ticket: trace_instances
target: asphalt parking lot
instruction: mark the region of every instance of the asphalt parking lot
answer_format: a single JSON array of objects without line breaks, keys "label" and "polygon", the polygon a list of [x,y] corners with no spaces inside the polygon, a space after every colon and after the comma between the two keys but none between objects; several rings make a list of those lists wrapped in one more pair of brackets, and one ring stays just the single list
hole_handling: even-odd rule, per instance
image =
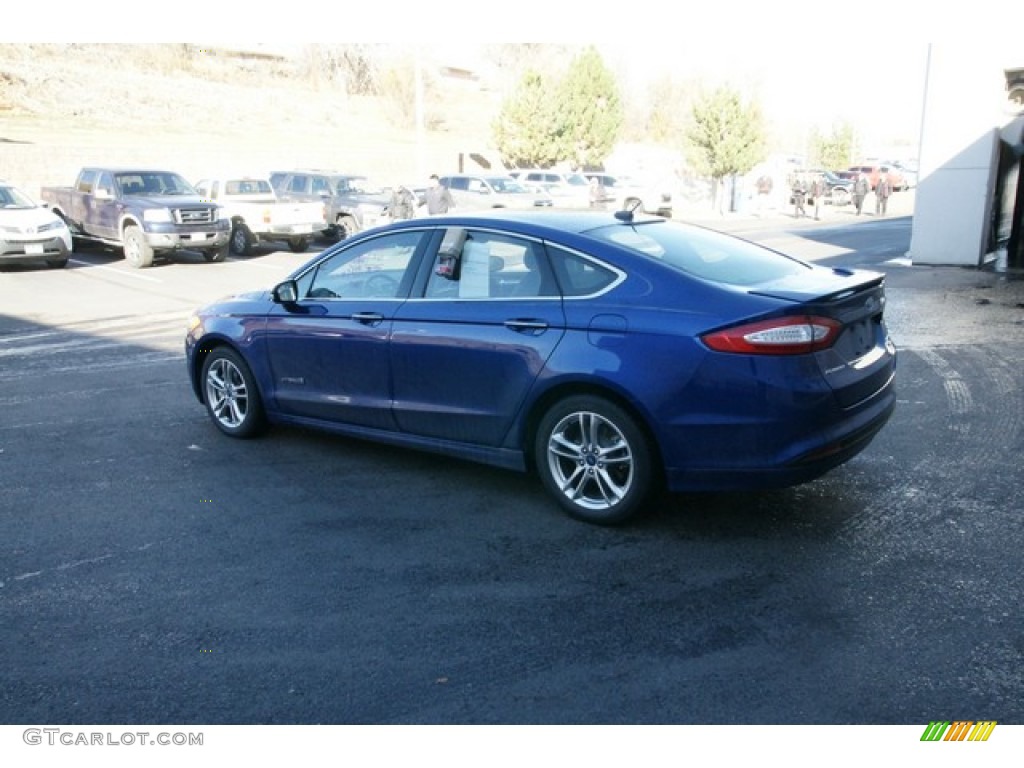
[{"label": "asphalt parking lot", "polygon": [[[862,455],[813,484],[767,493],[673,495],[660,499],[643,522],[618,530],[587,526],[562,516],[529,476],[287,428],[258,441],[229,441],[217,433],[187,387],[181,345],[188,310],[225,289],[265,284],[305,257],[275,252],[222,264],[180,263],[135,273],[101,253],[83,253],[65,273],[18,270],[0,273],[0,620],[0,723],[421,724],[451,723],[916,724],[944,718],[1024,723],[1024,620],[1019,609],[1024,422],[1024,293],[1021,283],[975,269],[921,268],[886,260],[889,329],[900,349],[899,402],[893,420]],[[807,232],[805,240],[818,249],[832,235]],[[875,228],[889,238],[905,223]]]}]

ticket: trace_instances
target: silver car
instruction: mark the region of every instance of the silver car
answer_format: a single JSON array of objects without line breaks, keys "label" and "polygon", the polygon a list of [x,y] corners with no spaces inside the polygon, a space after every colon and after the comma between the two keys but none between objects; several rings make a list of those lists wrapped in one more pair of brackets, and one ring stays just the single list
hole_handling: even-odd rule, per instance
[{"label": "silver car", "polygon": [[527,209],[552,206],[552,197],[543,190],[530,190],[510,175],[496,174],[485,175],[479,174],[455,174],[442,177],[439,182],[449,189],[457,208],[465,210],[499,208]]},{"label": "silver car", "polygon": [[45,262],[49,267],[60,268],[65,267],[73,247],[72,236],[64,220],[13,185],[0,181],[0,264],[10,263]]}]

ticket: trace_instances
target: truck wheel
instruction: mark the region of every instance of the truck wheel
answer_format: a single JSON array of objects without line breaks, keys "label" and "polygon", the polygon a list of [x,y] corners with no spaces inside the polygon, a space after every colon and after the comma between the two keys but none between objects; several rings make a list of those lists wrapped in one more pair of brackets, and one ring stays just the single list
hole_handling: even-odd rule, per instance
[{"label": "truck wheel", "polygon": [[143,230],[137,226],[131,225],[125,228],[123,238],[123,246],[124,256],[131,266],[135,268],[146,268],[152,266],[154,255],[153,249],[146,240]]},{"label": "truck wheel", "polygon": [[247,256],[251,254],[254,241],[253,235],[244,222],[237,222],[233,224],[230,240],[230,250],[235,254],[241,256]]},{"label": "truck wheel", "polygon": [[203,251],[203,256],[206,261],[211,262],[222,262],[226,260],[229,250],[229,244],[225,244],[217,248],[216,248]]},{"label": "truck wheel", "polygon": [[303,252],[308,249],[309,241],[307,237],[295,237],[288,240],[288,245],[291,251],[297,253]]},{"label": "truck wheel", "polygon": [[354,218],[350,216],[339,216],[336,222],[336,236],[338,240],[343,240],[357,233],[358,231],[358,226]]}]

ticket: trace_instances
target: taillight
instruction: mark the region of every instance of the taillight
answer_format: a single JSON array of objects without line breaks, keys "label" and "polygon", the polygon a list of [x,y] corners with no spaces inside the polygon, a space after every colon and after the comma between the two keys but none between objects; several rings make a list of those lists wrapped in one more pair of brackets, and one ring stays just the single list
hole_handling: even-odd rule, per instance
[{"label": "taillight", "polygon": [[805,354],[827,348],[834,343],[842,327],[841,323],[833,319],[814,316],[791,316],[741,325],[704,335],[702,339],[707,346],[716,351],[730,353],[776,355],[794,355]]}]

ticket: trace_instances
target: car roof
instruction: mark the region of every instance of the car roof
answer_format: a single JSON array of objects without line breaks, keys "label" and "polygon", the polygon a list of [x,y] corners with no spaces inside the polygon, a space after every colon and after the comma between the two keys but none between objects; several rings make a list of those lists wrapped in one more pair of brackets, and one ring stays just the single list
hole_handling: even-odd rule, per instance
[{"label": "car roof", "polygon": [[[614,213],[603,211],[557,209],[545,209],[541,210],[502,208],[477,212],[453,213],[397,222],[392,227],[414,228],[426,224],[433,226],[478,226],[515,224],[529,229],[538,236],[546,234],[581,234],[600,227],[618,225],[629,226],[630,222],[622,220]],[[635,223],[666,223],[664,217],[642,214],[631,219]]]},{"label": "car roof", "polygon": [[297,174],[308,175],[316,175],[327,176],[337,178],[368,178],[368,174],[340,172],[320,169],[310,169],[303,168],[286,171],[274,171],[269,175],[293,175]]}]

